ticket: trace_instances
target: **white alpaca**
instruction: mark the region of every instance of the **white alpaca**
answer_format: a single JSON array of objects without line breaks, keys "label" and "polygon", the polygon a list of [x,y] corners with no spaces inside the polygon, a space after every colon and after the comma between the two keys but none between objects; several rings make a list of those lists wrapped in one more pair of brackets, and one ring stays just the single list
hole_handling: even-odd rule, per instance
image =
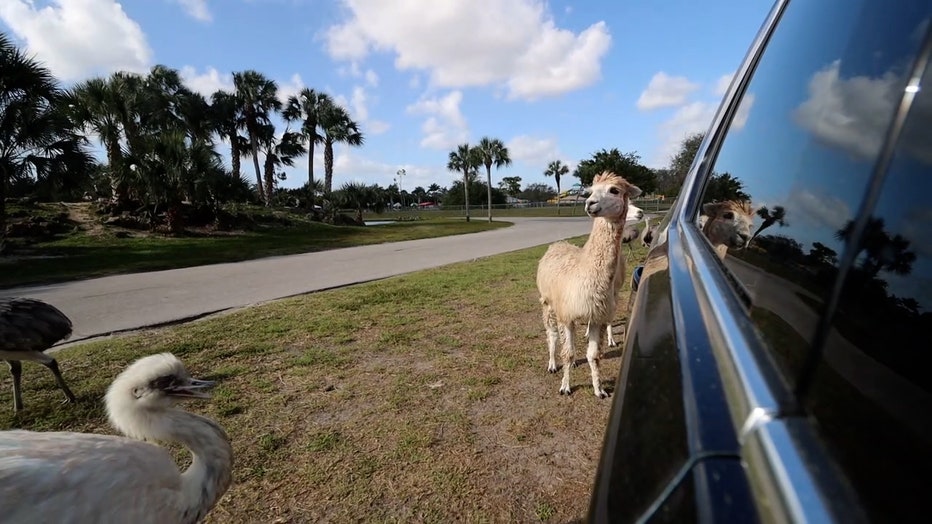
[{"label": "white alpaca", "polygon": [[560,389],[560,394],[570,394],[570,368],[574,358],[573,342],[575,323],[586,324],[588,341],[587,358],[591,370],[594,395],[604,399],[608,394],[602,389],[599,367],[601,337],[615,314],[617,282],[624,279],[624,258],[619,256],[620,241],[628,211],[629,200],[641,194],[641,190],[615,174],[605,172],[596,176],[585,204],[586,212],[594,219],[592,231],[585,245],[580,248],[563,241],[552,244],[538,263],[537,282],[547,337],[549,357],[548,371],[557,372],[555,357],[556,347],[562,332],[563,336],[562,358],[564,373]]},{"label": "white alpaca", "polygon": [[699,217],[698,223],[703,232],[713,246],[720,259],[724,260],[729,248],[740,249],[747,247],[750,240],[754,219],[754,212],[749,201],[745,200],[730,200],[726,201],[705,203],[702,208],[704,214]]},{"label": "white alpaca", "polygon": [[[11,522],[194,523],[206,515],[230,485],[233,454],[227,435],[214,421],[174,407],[178,398],[209,398],[203,391],[214,383],[192,379],[176,356],[166,353],[140,358],[116,378],[107,392],[105,401],[111,425],[129,437],[60,432],[0,431],[0,520]],[[173,442],[184,445],[194,455],[191,465],[181,474],[169,451],[157,445],[132,439]]]}]

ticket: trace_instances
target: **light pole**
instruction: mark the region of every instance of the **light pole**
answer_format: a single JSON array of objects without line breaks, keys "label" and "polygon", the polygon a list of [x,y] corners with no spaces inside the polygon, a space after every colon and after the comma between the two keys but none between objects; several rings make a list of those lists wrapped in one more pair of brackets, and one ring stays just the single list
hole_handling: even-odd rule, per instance
[{"label": "light pole", "polygon": [[402,191],[402,179],[406,173],[404,167],[396,172],[396,179],[398,187],[401,204],[403,210],[405,205]]}]

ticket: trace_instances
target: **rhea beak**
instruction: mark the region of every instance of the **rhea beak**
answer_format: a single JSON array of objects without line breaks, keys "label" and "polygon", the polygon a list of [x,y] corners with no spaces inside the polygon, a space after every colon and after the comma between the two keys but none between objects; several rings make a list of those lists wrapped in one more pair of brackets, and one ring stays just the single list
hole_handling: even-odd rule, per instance
[{"label": "rhea beak", "polygon": [[210,381],[191,379],[187,384],[183,384],[171,386],[164,391],[170,396],[192,398],[201,398],[203,399],[210,398],[210,394],[206,391],[216,385],[216,381]]}]

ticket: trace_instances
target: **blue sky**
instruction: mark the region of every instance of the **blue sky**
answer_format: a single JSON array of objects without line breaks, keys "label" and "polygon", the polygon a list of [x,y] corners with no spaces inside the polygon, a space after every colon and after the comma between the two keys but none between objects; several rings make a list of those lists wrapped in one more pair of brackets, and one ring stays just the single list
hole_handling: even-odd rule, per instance
[{"label": "blue sky", "polygon": [[[389,185],[398,169],[405,168],[404,189],[436,183],[447,187],[456,175],[445,169],[448,154],[456,144],[489,136],[501,139],[510,149],[513,165],[493,173],[493,184],[505,176],[520,176],[523,184],[552,181],[541,174],[550,160],[561,159],[572,167],[602,147],[638,152],[647,166],[663,167],[685,134],[706,129],[728,83],[771,6],[769,0],[624,0],[612,2],[513,0],[129,0],[0,0],[0,28],[49,67],[66,84],[118,70],[144,71],[158,63],[180,70],[189,86],[206,94],[231,86],[231,72],[254,68],[277,82],[283,97],[305,86],[330,93],[345,105],[362,127],[367,142],[361,148],[336,148],[334,186],[350,180]],[[307,159],[301,159],[282,185],[293,188],[306,182]],[[322,159],[318,153],[314,171],[322,173]]]}]

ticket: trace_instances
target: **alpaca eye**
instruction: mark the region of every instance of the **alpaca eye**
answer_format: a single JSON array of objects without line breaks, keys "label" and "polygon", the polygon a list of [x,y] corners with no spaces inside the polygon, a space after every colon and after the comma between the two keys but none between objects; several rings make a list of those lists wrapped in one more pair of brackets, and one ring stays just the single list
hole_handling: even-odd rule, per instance
[{"label": "alpaca eye", "polygon": [[615,194],[616,196],[620,192],[618,188],[614,187],[613,187],[609,190],[611,194]]},{"label": "alpaca eye", "polygon": [[726,212],[723,214],[723,218],[728,219],[730,220],[734,218],[734,213],[732,212]]}]

